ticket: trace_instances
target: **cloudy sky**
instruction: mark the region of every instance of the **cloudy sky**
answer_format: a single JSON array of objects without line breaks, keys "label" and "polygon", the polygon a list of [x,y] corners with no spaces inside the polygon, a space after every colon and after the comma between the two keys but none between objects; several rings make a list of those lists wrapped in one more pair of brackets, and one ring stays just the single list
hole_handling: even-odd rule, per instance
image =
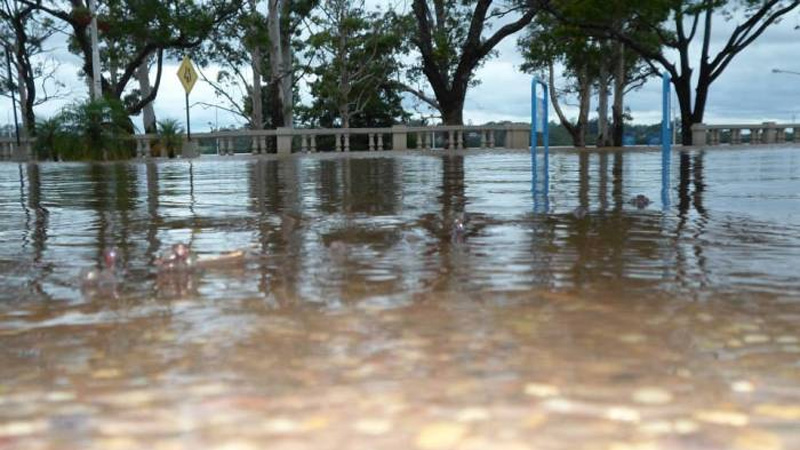
[{"label": "cloudy sky", "polygon": [[[794,13],[765,33],[761,38],[739,55],[719,79],[712,85],[706,117],[707,123],[757,123],[769,120],[788,122],[800,114],[800,75],[771,73],[773,68],[800,72],[800,30],[794,30],[800,23],[800,14]],[[464,114],[465,121],[477,124],[501,120],[530,121],[530,76],[520,72],[521,57],[516,49],[516,36],[500,43],[498,56],[484,65],[477,74],[482,83],[468,92]],[[183,90],[176,76],[179,60],[173,60],[166,65],[159,94],[155,103],[158,119],[173,118],[183,121],[185,117]],[[71,94],[69,99],[54,101],[39,107],[36,114],[43,116],[52,115],[70,101],[87,96],[85,83],[77,77],[79,59],[65,51],[63,45],[55,44],[53,54],[61,63],[59,73]],[[628,96],[627,102],[636,123],[653,123],[660,120],[660,80],[654,80]],[[202,131],[214,126],[224,127],[241,124],[240,120],[220,109],[195,105],[192,109],[192,131]],[[735,23],[716,18],[713,30],[712,53],[723,45]],[[219,103],[210,87],[200,80],[192,91],[191,102]],[[3,124],[12,123],[10,101],[4,99],[0,104],[6,113],[0,120]],[[564,105],[567,116],[575,116],[575,108]],[[208,75],[214,75],[215,67],[204,68]],[[557,80],[556,85],[563,85],[563,80]],[[696,55],[692,65],[698,65]],[[140,118],[135,122],[140,126]]]}]

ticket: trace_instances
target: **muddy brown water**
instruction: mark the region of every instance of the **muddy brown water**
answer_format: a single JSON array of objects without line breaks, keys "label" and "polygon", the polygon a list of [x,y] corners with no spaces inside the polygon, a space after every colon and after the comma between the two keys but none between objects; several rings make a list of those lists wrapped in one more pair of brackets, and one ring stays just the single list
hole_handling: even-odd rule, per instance
[{"label": "muddy brown water", "polygon": [[[665,198],[661,194],[661,166],[658,152],[568,152],[551,154],[548,195],[532,195],[530,156],[525,152],[397,153],[220,159],[119,164],[0,164],[0,449],[196,449],[333,449],[337,448],[436,449],[800,449],[800,149],[787,147],[675,153]],[[159,276],[153,263],[160,253],[176,242],[187,242],[201,258],[243,248],[246,259],[192,273]],[[79,272],[98,265],[104,249],[118,248],[122,270],[117,285],[82,290]],[[654,202],[641,211],[627,201],[640,193]],[[453,221],[466,216],[464,236],[453,237]],[[589,211],[582,219],[571,214],[580,205]]]}]

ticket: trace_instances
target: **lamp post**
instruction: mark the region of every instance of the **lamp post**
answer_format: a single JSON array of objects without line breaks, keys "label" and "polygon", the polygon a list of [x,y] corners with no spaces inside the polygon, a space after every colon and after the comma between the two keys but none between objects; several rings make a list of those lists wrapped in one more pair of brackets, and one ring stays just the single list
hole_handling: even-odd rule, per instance
[{"label": "lamp post", "polygon": [[785,70],[776,68],[772,68],[772,73],[780,73],[796,75],[800,75],[800,72],[795,71]]},{"label": "lamp post", "polygon": [[[771,73],[780,74],[785,74],[796,75],[800,76],[800,72],[795,71],[785,70],[777,68],[773,68]],[[792,113],[792,123],[794,124],[796,116],[795,113]]]},{"label": "lamp post", "polygon": [[88,6],[91,16],[90,28],[92,55],[92,78],[91,95],[92,99],[96,101],[102,98],[102,91],[101,76],[99,52],[97,18],[95,0],[88,0]]},{"label": "lamp post", "polygon": [[14,124],[17,147],[18,149],[20,147],[21,143],[17,113],[15,89],[13,82],[11,64],[11,58],[9,50],[7,46],[5,49],[7,66],[8,78],[8,88],[11,94],[12,102],[12,106],[14,118]]}]

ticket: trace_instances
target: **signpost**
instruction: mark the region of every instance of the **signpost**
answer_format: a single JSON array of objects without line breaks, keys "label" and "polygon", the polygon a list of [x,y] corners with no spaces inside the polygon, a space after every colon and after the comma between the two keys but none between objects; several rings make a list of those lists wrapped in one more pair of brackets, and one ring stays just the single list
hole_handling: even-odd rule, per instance
[{"label": "signpost", "polygon": [[197,73],[191,60],[188,56],[184,56],[177,73],[179,79],[185,90],[186,97],[186,116],[187,136],[187,140],[191,142],[190,120],[189,95],[195,84],[198,78]]},{"label": "signpost", "polygon": [[7,88],[11,94],[13,114],[14,114],[14,122],[15,132],[17,147],[17,152],[21,146],[21,142],[19,128],[17,113],[16,97],[15,92],[16,88],[13,83],[11,64],[12,65],[10,53],[8,48],[6,47],[5,51],[6,55],[7,68],[8,72],[8,84]]}]

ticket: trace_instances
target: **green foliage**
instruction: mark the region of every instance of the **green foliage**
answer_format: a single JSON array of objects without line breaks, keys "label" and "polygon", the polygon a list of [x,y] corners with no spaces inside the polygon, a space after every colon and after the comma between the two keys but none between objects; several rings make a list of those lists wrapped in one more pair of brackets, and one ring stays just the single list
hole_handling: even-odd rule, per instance
[{"label": "green foliage", "polygon": [[133,129],[129,118],[121,103],[111,100],[75,102],[55,117],[39,122],[40,132],[36,142],[35,150],[40,159],[81,160],[104,160],[127,159],[135,156],[135,143],[130,139]]},{"label": "green foliage", "polygon": [[[107,0],[98,4],[98,24],[101,29],[100,49],[103,78],[103,91],[105,96],[122,101],[130,114],[137,115],[148,102],[142,96],[139,90],[130,86],[137,68],[155,57],[158,76],[153,89],[157,93],[162,69],[162,59],[164,55],[177,59],[200,45],[216,26],[240,7],[241,0],[209,0],[201,2],[190,0]],[[83,2],[70,2],[72,7],[56,2],[52,4],[37,3],[52,16],[69,25],[73,32],[69,40],[69,49],[84,59],[82,70],[85,75],[91,70],[91,48],[88,29],[84,19]]]},{"label": "green foliage", "polygon": [[[219,67],[216,78],[206,80],[213,89],[218,102],[225,110],[236,114],[246,121],[252,121],[252,77],[246,76],[243,69],[252,67],[252,50],[258,44],[260,51],[260,68],[263,82],[269,83],[272,78],[269,56],[269,40],[266,16],[257,10],[252,10],[253,4],[261,5],[257,2],[249,2],[250,6],[244,6],[213,29],[200,46],[193,52],[195,62],[202,67],[213,64]],[[281,35],[291,42],[292,49],[296,52],[304,50],[307,44],[302,32],[306,30],[307,19],[320,0],[296,0],[283,3],[280,12]],[[269,87],[261,85],[262,96],[263,126],[267,128],[274,127],[274,119],[271,115],[274,99]],[[295,57],[290,75],[294,81],[298,74],[308,69]],[[293,99],[299,98],[296,94]]]},{"label": "green foliage", "polygon": [[161,146],[167,150],[167,153],[170,158],[175,157],[180,151],[183,144],[183,137],[184,129],[178,120],[172,119],[165,119],[157,122],[158,134],[158,140],[157,144]]},{"label": "green foliage", "polygon": [[353,3],[347,0],[326,0],[320,7],[320,14],[314,18],[319,30],[308,38],[309,50],[306,57],[321,60],[313,72],[314,78],[309,84],[314,100],[311,105],[298,111],[304,123],[314,126],[331,127],[335,126],[352,127],[389,126],[407,118],[395,80],[399,74],[400,69],[398,61],[403,38],[393,26],[398,18],[393,12],[366,11],[362,2]]},{"label": "green foliage", "polygon": [[65,155],[70,155],[76,153],[76,150],[80,148],[79,140],[77,136],[67,131],[63,118],[59,114],[48,119],[40,120],[37,124],[37,137],[34,147],[34,151],[38,160],[56,160],[63,159]]}]

